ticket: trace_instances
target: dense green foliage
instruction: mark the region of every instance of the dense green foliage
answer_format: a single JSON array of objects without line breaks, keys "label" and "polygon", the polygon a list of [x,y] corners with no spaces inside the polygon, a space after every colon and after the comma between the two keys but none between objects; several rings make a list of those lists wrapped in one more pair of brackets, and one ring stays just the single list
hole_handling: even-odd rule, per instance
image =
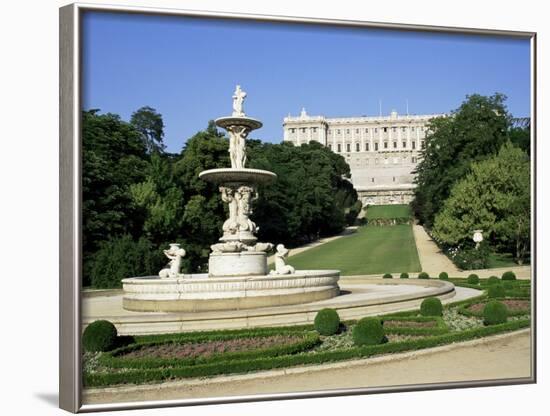
[{"label": "dense green foliage", "polygon": [[502,276],[502,280],[507,281],[516,280],[516,276],[514,272],[510,271],[506,271],[508,272],[504,272]]},{"label": "dense green foliage", "polygon": [[411,210],[409,205],[396,205],[386,205],[368,206],[366,209],[366,216],[369,220],[373,219],[386,218],[411,218]]},{"label": "dense green foliage", "polygon": [[[217,187],[197,178],[202,170],[229,166],[228,141],[213,123],[187,140],[180,154],[164,153],[162,116],[150,107],[142,107],[133,114],[129,124],[113,114],[100,115],[97,109],[83,112],[83,224],[84,286],[118,287],[122,277],[156,274],[166,261],[161,251],[171,242],[179,242],[187,253],[182,262],[183,272],[206,272],[210,245],[219,239],[227,208],[221,200]],[[252,219],[260,226],[259,239],[292,245],[311,241],[320,237],[340,232],[348,224],[353,223],[361,207],[349,178],[350,172],[344,158],[315,142],[297,147],[289,144],[266,144],[249,139],[249,167],[264,168],[277,173],[279,179],[272,185],[260,188]]]},{"label": "dense green foliage", "polygon": [[499,93],[489,97],[474,94],[468,97],[457,110],[453,111],[451,117],[441,117],[433,119],[429,124],[426,139],[426,145],[422,153],[422,157],[417,169],[417,186],[412,207],[420,221],[430,229],[437,213],[449,195],[454,184],[465,176],[469,170],[471,162],[482,160],[497,153],[500,148],[507,140],[507,132],[510,125],[510,118],[504,105],[505,97]]},{"label": "dense green foliage", "polygon": [[422,301],[420,309],[421,316],[442,316],[443,311],[443,307],[441,302],[438,298],[432,297],[428,297]]},{"label": "dense green foliage", "polygon": [[[461,248],[471,246],[471,234],[473,229],[483,229],[485,239],[500,250],[513,253],[517,262],[521,264],[528,254],[530,239],[530,164],[525,152],[509,143],[504,144],[498,154],[483,161],[471,164],[471,172],[455,183],[442,209],[435,218],[433,233],[436,239],[447,245]],[[483,244],[479,249],[474,251],[487,250]],[[488,251],[484,257],[488,258]]]},{"label": "dense green foliage", "polygon": [[476,274],[470,274],[467,279],[467,283],[476,285],[477,284],[479,283],[479,276]]},{"label": "dense green foliage", "polygon": [[405,272],[404,272],[400,274],[400,278],[403,279],[409,278],[409,274]]},{"label": "dense green foliage", "polygon": [[444,280],[448,280],[449,278],[448,273],[446,272],[441,272],[439,275],[439,279]]},{"label": "dense green foliage", "polygon": [[506,293],[506,291],[503,285],[499,284],[492,284],[488,289],[488,297],[491,298],[500,298],[505,297]]},{"label": "dense green foliage", "polygon": [[483,317],[485,325],[494,325],[501,324],[506,322],[508,317],[508,311],[507,307],[503,303],[496,300],[490,300],[485,306],[483,310]]},{"label": "dense green foliage", "polygon": [[361,275],[370,274],[397,273],[403,270],[413,271],[420,271],[420,264],[412,230],[411,225],[399,225],[395,226],[375,227],[359,227],[355,233],[339,238],[290,257],[288,262],[298,269],[335,269],[340,270],[342,275]]},{"label": "dense green foliage", "polygon": [[385,337],[383,325],[381,320],[377,318],[363,318],[359,320],[353,329],[353,341],[356,346],[372,345],[376,345],[382,343]]},{"label": "dense green foliage", "polygon": [[121,280],[128,277],[137,276],[145,276],[156,275],[163,266],[165,259],[158,250],[154,250],[150,241],[143,237],[136,241],[129,235],[125,235],[102,243],[99,250],[95,253],[93,262],[90,269],[91,283],[93,287],[100,288],[117,288],[122,287]]},{"label": "dense green foliage", "polygon": [[385,273],[383,276],[384,279],[389,279],[393,278],[392,274],[390,273]]},{"label": "dense green foliage", "polygon": [[112,323],[106,320],[97,320],[88,325],[84,331],[82,338],[83,347],[87,351],[93,352],[102,351],[108,351],[116,347],[117,343],[117,329]]},{"label": "dense green foliage", "polygon": [[316,315],[314,321],[314,327],[317,332],[321,335],[329,336],[337,333],[340,325],[340,318],[336,310],[330,308],[326,308],[320,310]]},{"label": "dense green foliage", "polygon": [[500,279],[496,276],[491,276],[487,279],[487,283],[490,285],[498,284],[500,283]]},{"label": "dense green foliage", "polygon": [[430,277],[428,273],[426,272],[421,272],[420,274],[419,272],[418,279],[429,279]]}]

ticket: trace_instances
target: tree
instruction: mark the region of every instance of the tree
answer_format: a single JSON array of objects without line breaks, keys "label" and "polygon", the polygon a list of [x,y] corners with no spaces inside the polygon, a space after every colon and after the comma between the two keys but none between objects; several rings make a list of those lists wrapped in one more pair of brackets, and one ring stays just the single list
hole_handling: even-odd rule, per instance
[{"label": "tree", "polygon": [[82,112],[83,131],[82,182],[82,212],[84,268],[84,284],[89,284],[90,256],[97,251],[102,243],[125,234],[140,235],[142,213],[134,203],[130,191],[130,185],[144,180],[148,157],[139,133],[132,125],[121,120],[118,115],[108,113],[101,116],[96,109]]},{"label": "tree", "polygon": [[486,239],[503,251],[512,252],[517,262],[521,264],[529,251],[530,233],[530,165],[527,155],[520,149],[507,142],[497,155],[484,161],[472,164],[471,172],[453,186],[450,197],[446,201],[441,211],[435,218],[433,233],[435,237],[448,245],[459,246],[471,243],[473,229],[482,229]]},{"label": "tree", "polygon": [[416,180],[415,198],[412,205],[416,215],[423,224],[430,228],[437,213],[449,196],[451,189],[456,182],[464,177],[468,171],[472,162],[480,161],[495,155],[508,138],[510,119],[504,104],[506,97],[498,93],[488,97],[475,94],[467,97],[466,101],[448,117],[435,118],[429,123],[425,149],[421,152],[421,160],[416,170],[417,175]]},{"label": "tree", "polygon": [[149,154],[156,152],[163,152],[165,148],[163,141],[164,135],[164,125],[162,117],[153,107],[145,106],[140,108],[132,114],[130,122],[137,130],[139,132]]}]

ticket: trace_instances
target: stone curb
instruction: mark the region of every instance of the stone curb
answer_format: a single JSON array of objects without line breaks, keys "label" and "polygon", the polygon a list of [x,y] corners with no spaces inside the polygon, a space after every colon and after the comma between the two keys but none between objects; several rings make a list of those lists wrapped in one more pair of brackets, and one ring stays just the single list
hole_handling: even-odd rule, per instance
[{"label": "stone curb", "polygon": [[132,386],[84,389],[83,393],[89,396],[108,394],[119,394],[137,392],[157,391],[166,388],[187,388],[215,383],[220,384],[236,382],[254,379],[262,379],[280,377],[289,375],[316,372],[346,368],[356,365],[373,365],[412,359],[419,358],[429,354],[445,352],[460,348],[467,348],[476,346],[529,333],[531,329],[528,328],[520,330],[462,342],[454,343],[432,348],[412,351],[396,354],[390,354],[378,357],[343,361],[335,363],[307,366],[294,367],[285,369],[264,371],[250,374],[233,375],[210,378],[201,378],[167,382],[155,384]]}]

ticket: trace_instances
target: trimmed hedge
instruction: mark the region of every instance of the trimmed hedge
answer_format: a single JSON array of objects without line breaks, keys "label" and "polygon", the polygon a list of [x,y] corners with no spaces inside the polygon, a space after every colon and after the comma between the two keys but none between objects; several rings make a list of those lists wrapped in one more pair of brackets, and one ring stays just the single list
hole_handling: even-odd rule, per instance
[{"label": "trimmed hedge", "polygon": [[490,276],[487,280],[487,284],[490,285],[498,284],[500,283],[500,279],[496,276]]},{"label": "trimmed hedge", "polygon": [[491,298],[501,298],[505,297],[506,293],[506,291],[503,285],[499,284],[496,284],[488,287],[488,297]]},{"label": "trimmed hedge", "polygon": [[385,279],[389,279],[393,278],[392,274],[388,273],[387,273],[383,275],[384,280]]},{"label": "trimmed hedge", "polygon": [[314,327],[317,332],[321,335],[327,336],[332,335],[337,333],[340,325],[340,318],[336,310],[330,308],[326,308],[319,311],[316,315],[314,321]]},{"label": "trimmed hedge", "polygon": [[446,272],[441,272],[439,275],[439,279],[444,280],[448,280],[449,278],[448,273]]},{"label": "trimmed hedge", "polygon": [[490,300],[485,306],[483,310],[484,325],[492,325],[501,324],[506,322],[508,318],[508,309],[505,304],[496,300]]},{"label": "trimmed hedge", "polygon": [[[384,327],[384,331],[386,334],[409,335],[438,335],[449,332],[449,329],[442,318],[437,316],[395,316],[384,316],[383,321]],[[436,327],[422,327],[418,328],[404,327],[386,327],[387,321],[416,322],[436,322]]]},{"label": "trimmed hedge", "polygon": [[359,346],[368,345],[376,345],[382,343],[384,339],[384,330],[383,325],[381,320],[377,318],[364,318],[359,320],[353,329],[352,335],[353,339],[355,345]]},{"label": "trimmed hedge", "polygon": [[476,274],[470,274],[467,279],[467,283],[470,284],[475,285],[479,284],[479,276]]},{"label": "trimmed hedge", "polygon": [[418,278],[421,279],[428,279],[430,278],[428,273],[424,272],[420,272],[422,273],[419,273]]},{"label": "trimmed hedge", "polygon": [[258,348],[245,351],[226,352],[213,354],[209,356],[188,358],[160,358],[156,357],[146,358],[125,358],[123,355],[147,346],[162,345],[168,342],[162,342],[143,344],[137,344],[127,347],[118,349],[100,356],[99,361],[100,364],[111,368],[124,368],[145,369],[165,367],[170,367],[177,368],[204,364],[212,362],[221,361],[249,359],[254,359],[264,357],[272,357],[299,353],[307,351],[318,345],[320,341],[319,335],[313,331],[301,336],[303,340],[287,345],[275,346],[267,348]]},{"label": "trimmed hedge", "polygon": [[432,297],[428,297],[422,301],[420,309],[421,316],[442,316],[443,311],[443,307],[441,302],[438,298]]},{"label": "trimmed hedge", "polygon": [[[521,297],[507,298],[499,297],[501,298],[488,299],[481,299],[475,300],[471,299],[459,307],[458,312],[466,316],[471,316],[476,317],[483,318],[483,310],[476,312],[472,311],[467,308],[472,305],[478,303],[487,303],[494,300],[498,301],[509,300],[531,300],[527,297]],[[528,309],[512,310],[508,309],[508,317],[513,316],[519,316],[523,315],[530,314],[530,308],[526,308]]]},{"label": "trimmed hedge", "polygon": [[128,383],[138,384],[160,382],[170,379],[200,377],[228,374],[242,373],[311,364],[316,364],[361,358],[367,358],[375,355],[397,353],[406,351],[430,348],[454,342],[464,341],[528,327],[531,321],[527,319],[513,321],[498,325],[494,325],[458,332],[451,332],[442,335],[398,342],[321,352],[313,354],[300,354],[253,359],[225,361],[178,368],[164,368],[129,370],[122,372],[112,372],[84,373],[83,382],[86,387],[102,387]]},{"label": "trimmed hedge", "polygon": [[504,272],[502,276],[502,280],[506,280],[510,281],[511,280],[516,280],[516,276],[514,272],[510,271],[506,271],[508,272]]},{"label": "trimmed hedge", "polygon": [[84,331],[82,338],[83,347],[86,351],[95,352],[99,351],[104,352],[113,349],[117,346],[117,329],[112,323],[106,320],[97,320],[88,325]]},{"label": "trimmed hedge", "polygon": [[401,279],[407,279],[409,278],[409,274],[404,272],[405,273],[401,273],[400,276]]}]

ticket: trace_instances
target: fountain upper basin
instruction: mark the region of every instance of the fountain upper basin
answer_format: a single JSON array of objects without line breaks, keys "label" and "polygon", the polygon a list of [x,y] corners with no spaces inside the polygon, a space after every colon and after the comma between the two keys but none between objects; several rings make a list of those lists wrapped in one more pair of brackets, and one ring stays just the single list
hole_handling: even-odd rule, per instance
[{"label": "fountain upper basin", "polygon": [[199,178],[200,178],[208,182],[217,183],[247,183],[262,184],[269,183],[275,180],[278,176],[274,173],[269,171],[258,169],[238,168],[220,168],[214,169],[203,171],[199,174]]}]

